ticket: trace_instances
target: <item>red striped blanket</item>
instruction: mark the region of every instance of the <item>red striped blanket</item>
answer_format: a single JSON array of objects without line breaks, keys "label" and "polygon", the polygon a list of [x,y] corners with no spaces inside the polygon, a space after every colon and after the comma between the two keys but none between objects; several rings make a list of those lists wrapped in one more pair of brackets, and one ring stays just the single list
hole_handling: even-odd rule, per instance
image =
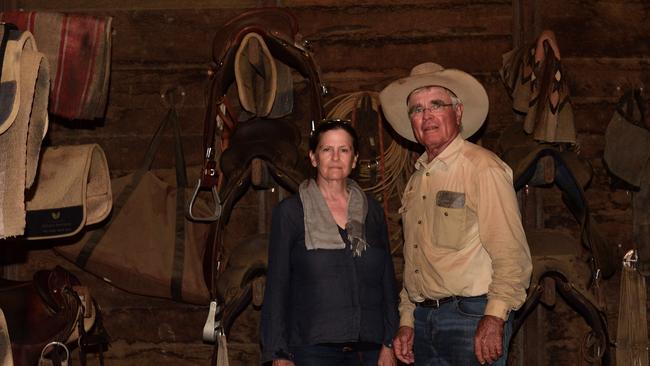
[{"label": "red striped blanket", "polygon": [[103,117],[106,109],[110,69],[111,31],[112,18],[58,13],[34,12],[0,12],[0,20],[14,24],[21,30],[28,30],[33,34],[40,52],[44,53],[51,65],[51,88],[49,108],[50,113],[70,119],[91,119]]}]

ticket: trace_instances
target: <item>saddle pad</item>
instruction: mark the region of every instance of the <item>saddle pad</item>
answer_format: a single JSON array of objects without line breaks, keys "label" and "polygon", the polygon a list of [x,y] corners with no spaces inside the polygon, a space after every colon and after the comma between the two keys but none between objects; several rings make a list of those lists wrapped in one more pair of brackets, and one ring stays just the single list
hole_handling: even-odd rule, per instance
[{"label": "saddle pad", "polygon": [[71,236],[79,232],[84,226],[100,222],[110,213],[112,205],[112,195],[109,171],[104,153],[100,146],[96,144],[48,147],[44,150],[38,177],[34,190],[33,196],[26,201],[27,213],[27,223],[25,235],[28,239],[44,239]]},{"label": "saddle pad", "polygon": [[604,159],[609,170],[618,177],[637,187],[641,185],[641,177],[647,166],[648,161],[650,158],[650,131],[629,122],[617,111],[616,111],[606,129],[605,134],[605,140]]},{"label": "saddle pad", "polygon": [[22,235],[25,227],[25,189],[30,187],[34,180],[42,141],[46,133],[48,124],[47,105],[50,83],[48,63],[42,53],[38,52],[30,32],[23,32],[18,36],[10,37],[5,54],[3,69],[7,66],[13,72],[3,73],[3,85],[14,84],[16,88],[2,88],[0,97],[1,109],[18,107],[9,114],[3,124],[4,131],[0,135],[0,207],[0,238]]},{"label": "saddle pad", "polygon": [[241,106],[247,111],[259,117],[266,117],[270,112],[276,95],[277,87],[277,71],[275,62],[263,38],[258,33],[249,33],[244,36],[236,53],[235,64],[235,77]]}]

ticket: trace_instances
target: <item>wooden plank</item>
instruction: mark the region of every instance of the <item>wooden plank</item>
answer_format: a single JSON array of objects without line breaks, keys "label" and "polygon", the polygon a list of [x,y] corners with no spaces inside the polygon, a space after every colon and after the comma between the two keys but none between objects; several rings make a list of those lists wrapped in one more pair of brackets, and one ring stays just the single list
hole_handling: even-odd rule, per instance
[{"label": "wooden plank", "polygon": [[[109,365],[140,366],[175,365],[200,366],[204,366],[208,363],[212,350],[212,345],[195,342],[191,343],[171,342],[158,343],[140,342],[132,343],[126,340],[117,340],[112,342],[108,352],[105,353],[105,363]],[[234,352],[237,353],[238,345],[233,345]],[[98,365],[98,363],[90,364],[91,365]]]},{"label": "wooden plank", "polygon": [[564,56],[593,57],[617,57],[646,56],[650,55],[650,23],[647,19],[650,10],[646,1],[597,1],[587,2],[576,0],[554,0],[545,2],[542,10],[543,28],[553,30],[556,34],[561,52]]},{"label": "wooden plank", "polygon": [[[433,61],[448,68],[457,68],[472,73],[496,70],[500,67],[501,55],[509,50],[510,37],[493,36],[471,37],[460,39],[448,40],[432,39],[422,40],[409,44],[398,44],[392,43],[381,45],[368,45],[361,47],[355,44],[347,45],[343,44],[331,45],[314,44],[315,57],[322,69],[327,72],[342,72],[353,70],[393,73],[406,76],[412,67],[422,62]],[[485,48],[485,44],[490,44],[489,50]]]},{"label": "wooden plank", "polygon": [[139,1],[119,0],[95,0],[91,1],[81,0],[14,0],[16,7],[27,10],[39,10],[77,12],[102,11],[114,9],[144,10],[155,9],[183,9],[194,8],[198,9],[231,8],[242,8],[255,7],[259,5],[260,1],[254,0],[220,0],[216,1],[204,0],[187,0],[182,2],[174,0],[143,0]]},{"label": "wooden plank", "polygon": [[616,102],[625,91],[635,88],[643,87],[647,89],[650,84],[650,65],[646,59],[642,57],[616,58],[605,57],[571,57],[562,59],[565,75],[569,82],[570,95],[574,103],[593,103],[599,101]]},{"label": "wooden plank", "polygon": [[[95,0],[91,1],[81,0],[5,0],[11,8],[21,8],[29,10],[84,11],[98,11],[114,9],[142,10],[161,9],[215,9],[234,8],[239,9],[266,6],[298,7],[317,6],[332,6],[332,0],[187,0],[182,2],[174,0],[142,0],[138,1],[120,0]],[[395,2],[390,0],[340,0],[336,2],[337,6],[375,6],[379,5],[390,6],[395,6]],[[479,3],[487,5],[500,4],[508,4],[510,1],[484,0],[475,1],[459,0],[439,0],[435,2],[441,6],[460,6]],[[406,0],[400,2],[400,6],[409,5],[431,6],[432,0]]]},{"label": "wooden plank", "polygon": [[[156,130],[167,113],[163,107],[153,108],[145,108],[112,106],[108,109],[105,121],[89,122],[68,121],[54,118],[51,122],[50,137],[53,133],[58,141],[70,139],[70,140],[117,137],[143,135],[151,136]],[[203,121],[205,117],[205,107],[182,107],[178,109],[181,135],[201,135],[203,131]]]},{"label": "wooden plank", "polygon": [[136,303],[132,303],[125,306],[108,311],[104,311],[104,317],[106,324],[110,329],[113,340],[128,339],[130,343],[138,342],[157,343],[167,342],[182,343],[191,343],[196,341],[205,321],[206,315],[206,306],[192,306],[168,301],[166,308],[141,307]]},{"label": "wooden plank", "polygon": [[609,103],[604,101],[602,102],[574,104],[573,107],[574,113],[574,117],[577,133],[581,134],[585,133],[590,134],[603,134],[613,115],[616,107],[616,103]]},{"label": "wooden plank", "polygon": [[[317,46],[339,44],[361,47],[376,47],[383,44],[404,44],[411,45],[446,40],[453,43],[468,37],[478,37],[484,40],[500,37],[510,39],[510,18],[509,7],[502,6],[493,8],[476,5],[467,5],[469,9],[457,7],[404,7],[399,9],[376,7],[355,11],[338,8],[307,8],[294,11],[303,35]],[[168,11],[153,10],[149,11],[110,11],[105,13],[114,17],[114,39],[113,60],[118,63],[149,63],[154,62],[199,63],[211,60],[211,40],[222,24],[240,12],[232,10],[211,11],[183,10]],[[438,20],[435,27],[430,26],[429,20],[435,16]],[[477,15],[469,18],[463,15],[472,10]],[[457,48],[459,44],[450,44],[443,48]],[[356,59],[355,53],[347,53],[346,57]]]},{"label": "wooden plank", "polygon": [[[112,173],[114,170],[127,171],[132,171],[138,168],[143,158],[151,138],[150,136],[140,135],[129,135],[104,137],[90,136],[79,136],[79,137],[51,135],[50,138],[52,145],[79,144],[96,143],[100,145],[106,154],[108,165]],[[203,154],[201,150],[202,140],[202,135],[187,135],[183,137],[183,143],[185,155],[185,161],[188,166],[201,164],[203,160]],[[172,147],[173,137],[168,135],[163,137],[160,149],[156,157],[154,167],[160,167],[171,168],[173,165],[173,159],[174,153]]]}]

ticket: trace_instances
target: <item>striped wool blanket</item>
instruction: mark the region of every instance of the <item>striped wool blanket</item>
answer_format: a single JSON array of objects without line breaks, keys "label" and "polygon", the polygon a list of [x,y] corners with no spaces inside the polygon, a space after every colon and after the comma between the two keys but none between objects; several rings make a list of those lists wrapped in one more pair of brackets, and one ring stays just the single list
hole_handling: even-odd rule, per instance
[{"label": "striped wool blanket", "polygon": [[95,16],[40,12],[0,12],[0,21],[14,24],[21,30],[27,30],[33,34],[40,51],[44,53],[51,65],[51,86],[49,112],[68,119],[83,119],[88,120],[103,117],[105,113],[109,83],[111,48],[111,30],[112,18]]}]

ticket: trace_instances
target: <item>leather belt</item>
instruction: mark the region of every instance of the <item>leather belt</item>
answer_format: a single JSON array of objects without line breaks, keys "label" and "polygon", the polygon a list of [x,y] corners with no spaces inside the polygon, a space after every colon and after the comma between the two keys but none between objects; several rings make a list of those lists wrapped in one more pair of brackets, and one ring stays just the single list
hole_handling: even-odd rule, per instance
[{"label": "leather belt", "polygon": [[452,296],[446,297],[439,299],[426,299],[422,302],[416,303],[416,306],[426,307],[435,309],[439,308],[442,304],[450,302],[453,300],[470,299],[485,299],[488,297],[485,295],[479,295],[477,296],[471,296],[467,297],[463,296]]},{"label": "leather belt", "polygon": [[418,306],[425,307],[437,309],[438,308],[443,304],[451,301],[455,299],[457,297],[451,296],[439,299],[426,299],[421,302],[415,304]]}]

